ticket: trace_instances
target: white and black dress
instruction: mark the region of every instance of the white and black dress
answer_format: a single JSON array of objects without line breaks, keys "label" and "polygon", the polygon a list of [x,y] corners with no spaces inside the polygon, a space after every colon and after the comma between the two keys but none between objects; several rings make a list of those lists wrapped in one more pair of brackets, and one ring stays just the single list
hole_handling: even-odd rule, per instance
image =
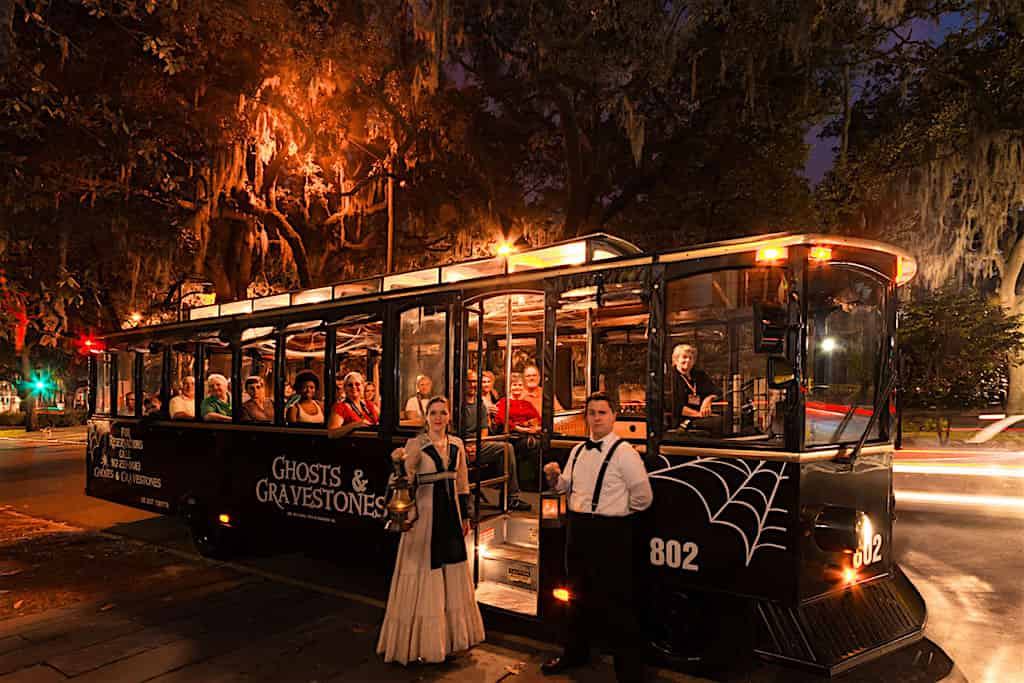
[{"label": "white and black dress", "polygon": [[473,586],[462,529],[469,489],[465,451],[461,440],[451,436],[447,453],[439,453],[427,435],[423,434],[409,440],[406,445],[405,467],[408,475],[415,478],[417,518],[412,528],[402,535],[377,649],[387,662],[395,661],[404,664],[410,661],[442,662],[448,654],[467,649],[484,640],[484,629]]}]

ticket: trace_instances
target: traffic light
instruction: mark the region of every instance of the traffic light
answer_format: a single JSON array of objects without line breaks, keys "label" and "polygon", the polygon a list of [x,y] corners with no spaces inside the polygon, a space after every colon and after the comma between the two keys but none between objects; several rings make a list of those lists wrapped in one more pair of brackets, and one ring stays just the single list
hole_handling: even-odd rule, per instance
[{"label": "traffic light", "polygon": [[104,349],[104,345],[102,341],[97,339],[91,334],[81,333],[75,342],[80,354],[85,355],[92,353],[98,353]]},{"label": "traffic light", "polygon": [[23,383],[28,391],[37,396],[41,396],[49,394],[55,389],[55,385],[48,371],[38,371],[31,376],[27,381]]}]

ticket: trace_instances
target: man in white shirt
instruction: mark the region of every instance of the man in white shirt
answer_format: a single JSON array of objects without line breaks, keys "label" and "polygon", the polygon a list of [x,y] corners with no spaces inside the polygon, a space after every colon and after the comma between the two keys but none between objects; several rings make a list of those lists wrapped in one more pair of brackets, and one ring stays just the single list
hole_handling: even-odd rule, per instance
[{"label": "man in white shirt", "polygon": [[637,451],[614,433],[616,410],[613,399],[602,391],[587,397],[586,418],[590,437],[571,451],[565,472],[555,463],[546,464],[544,470],[550,487],[568,495],[569,514],[566,555],[570,592],[568,636],[563,655],[547,662],[541,667],[544,674],[557,674],[586,663],[590,655],[590,631],[592,627],[617,626],[618,632],[604,634],[613,650],[617,680],[621,682],[643,681],[643,669],[640,628],[634,611],[633,552],[632,514],[647,509],[652,503],[653,495],[645,467]]},{"label": "man in white shirt", "polygon": [[181,393],[171,398],[169,404],[169,414],[172,419],[190,419],[195,417],[195,381],[193,376],[189,375],[184,377],[181,382]]},{"label": "man in white shirt", "polygon": [[427,404],[432,396],[432,381],[429,376],[420,374],[416,377],[416,394],[409,398],[405,404],[404,419],[413,421],[419,424],[425,423],[425,413]]}]

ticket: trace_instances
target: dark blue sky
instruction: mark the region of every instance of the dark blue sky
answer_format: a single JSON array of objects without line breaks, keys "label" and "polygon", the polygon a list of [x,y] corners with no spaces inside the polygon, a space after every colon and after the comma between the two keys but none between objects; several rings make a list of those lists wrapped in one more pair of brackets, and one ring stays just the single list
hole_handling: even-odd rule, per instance
[{"label": "dark blue sky", "polygon": [[[804,174],[813,186],[818,184],[832,167],[835,154],[834,149],[838,147],[838,138],[831,137],[822,139],[818,137],[824,125],[818,125],[811,128],[805,137],[805,141],[810,147]],[[938,24],[917,20],[910,23],[913,39],[927,39],[936,43],[942,41],[952,32],[962,27],[969,18],[957,13],[951,13],[944,16]],[[854,83],[854,89],[859,90],[859,83]]]}]

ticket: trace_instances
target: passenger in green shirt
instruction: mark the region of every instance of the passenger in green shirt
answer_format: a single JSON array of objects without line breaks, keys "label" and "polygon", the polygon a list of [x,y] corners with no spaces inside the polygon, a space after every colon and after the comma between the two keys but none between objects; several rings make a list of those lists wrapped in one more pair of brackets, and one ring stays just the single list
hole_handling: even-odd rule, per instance
[{"label": "passenger in green shirt", "polygon": [[213,373],[207,379],[207,393],[200,406],[200,413],[203,420],[210,421],[231,422],[231,410],[230,397],[228,391],[228,379],[221,374]]}]

